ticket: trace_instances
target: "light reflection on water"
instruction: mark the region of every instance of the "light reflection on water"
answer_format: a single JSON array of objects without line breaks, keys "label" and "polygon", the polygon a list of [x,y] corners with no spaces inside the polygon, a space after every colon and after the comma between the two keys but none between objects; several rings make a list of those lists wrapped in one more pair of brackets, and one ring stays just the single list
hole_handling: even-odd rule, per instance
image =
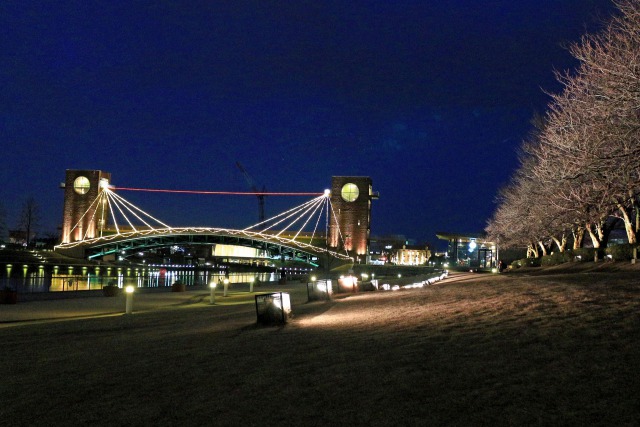
[{"label": "light reflection on water", "polygon": [[114,270],[113,275],[98,275],[89,273],[81,275],[73,274],[61,274],[47,275],[42,271],[30,273],[23,277],[3,278],[3,285],[15,289],[22,293],[51,292],[93,290],[100,290],[104,285],[113,284],[123,288],[127,286],[156,288],[163,287],[169,287],[178,280],[189,286],[207,285],[212,282],[220,283],[227,277],[230,283],[247,283],[251,280],[265,282],[278,280],[278,272],[253,272],[231,273],[226,274],[225,271],[196,271],[192,269],[176,270],[157,269],[149,270],[129,270],[123,272]]}]

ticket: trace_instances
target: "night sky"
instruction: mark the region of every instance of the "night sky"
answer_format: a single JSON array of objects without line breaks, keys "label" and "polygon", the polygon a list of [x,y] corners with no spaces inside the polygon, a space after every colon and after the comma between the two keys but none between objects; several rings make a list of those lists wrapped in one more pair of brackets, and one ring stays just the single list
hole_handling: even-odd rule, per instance
[{"label": "night sky", "polygon": [[[0,202],[7,212],[7,226],[15,227],[21,204],[32,195],[42,208],[41,232],[54,232],[61,222],[63,193],[58,187],[68,169],[100,169],[112,173],[112,185],[164,189],[249,191],[246,180],[235,164],[239,160],[261,190],[291,192],[320,192],[330,187],[331,175],[370,175],[381,198],[372,205],[373,235],[402,234],[419,242],[437,243],[435,232],[481,232],[494,209],[494,197],[517,166],[516,149],[529,132],[532,115],[543,112],[549,99],[544,91],[559,91],[553,72],[576,66],[566,47],[588,31],[596,31],[614,10],[611,0],[292,1],[211,1],[187,2],[153,1],[71,1],[48,4],[25,0],[4,0],[0,5],[0,134],[2,149]],[[213,226],[242,228],[258,221],[258,202],[254,196],[208,196],[123,192],[119,193],[171,225]],[[309,198],[268,198],[265,202],[268,217]]]}]

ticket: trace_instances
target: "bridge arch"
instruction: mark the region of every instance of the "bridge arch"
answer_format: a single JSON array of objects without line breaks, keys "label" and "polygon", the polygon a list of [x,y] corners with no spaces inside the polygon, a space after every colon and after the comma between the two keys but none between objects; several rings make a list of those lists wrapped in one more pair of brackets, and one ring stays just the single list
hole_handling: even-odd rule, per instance
[{"label": "bridge arch", "polygon": [[263,250],[271,257],[283,257],[303,261],[317,266],[320,260],[328,257],[340,260],[344,262],[352,262],[352,257],[305,243],[273,234],[230,229],[198,227],[185,227],[183,228],[169,228],[135,231],[111,235],[58,245],[55,250],[60,253],[77,258],[96,259],[110,255],[125,252],[143,251],[155,248],[185,245],[206,245],[221,244],[250,247]]}]

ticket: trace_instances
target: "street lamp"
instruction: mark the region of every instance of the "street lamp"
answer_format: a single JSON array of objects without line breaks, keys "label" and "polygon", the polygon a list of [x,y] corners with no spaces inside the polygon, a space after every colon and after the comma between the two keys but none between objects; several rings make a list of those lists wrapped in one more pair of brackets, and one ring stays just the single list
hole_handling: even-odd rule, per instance
[{"label": "street lamp", "polygon": [[135,289],[134,287],[129,285],[130,286],[126,286],[125,290],[126,294],[126,302],[125,313],[128,314],[132,314],[133,306],[133,294]]}]

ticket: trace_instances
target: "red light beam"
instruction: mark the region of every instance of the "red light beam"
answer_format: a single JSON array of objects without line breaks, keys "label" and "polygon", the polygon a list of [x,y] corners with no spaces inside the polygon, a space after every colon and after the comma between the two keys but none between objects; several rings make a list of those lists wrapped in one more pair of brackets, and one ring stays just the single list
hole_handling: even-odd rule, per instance
[{"label": "red light beam", "polygon": [[156,189],[122,187],[110,186],[109,188],[115,191],[132,191],[151,192],[170,193],[193,194],[220,195],[240,195],[255,196],[259,195],[270,196],[320,196],[325,193],[305,192],[246,192],[224,191],[187,190]]}]

